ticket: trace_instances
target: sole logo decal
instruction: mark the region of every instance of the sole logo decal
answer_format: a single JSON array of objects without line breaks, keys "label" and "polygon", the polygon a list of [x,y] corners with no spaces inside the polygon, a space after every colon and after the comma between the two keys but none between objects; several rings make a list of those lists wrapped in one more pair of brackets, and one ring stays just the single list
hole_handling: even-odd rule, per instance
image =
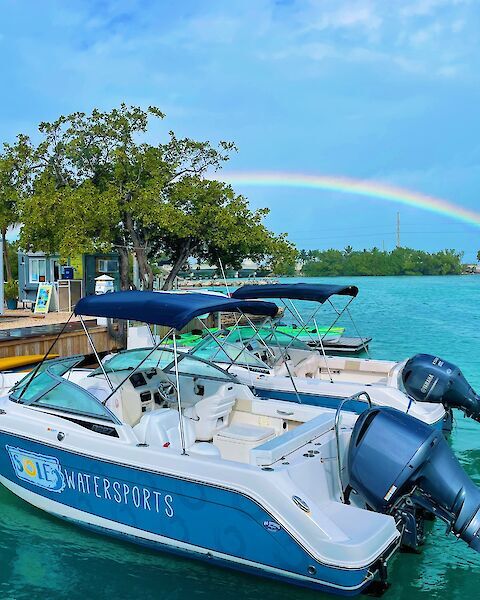
[{"label": "sole logo decal", "polygon": [[62,492],[65,487],[65,480],[58,459],[54,457],[38,454],[19,448],[6,445],[9,456],[16,475],[18,478],[31,484],[54,492]]}]

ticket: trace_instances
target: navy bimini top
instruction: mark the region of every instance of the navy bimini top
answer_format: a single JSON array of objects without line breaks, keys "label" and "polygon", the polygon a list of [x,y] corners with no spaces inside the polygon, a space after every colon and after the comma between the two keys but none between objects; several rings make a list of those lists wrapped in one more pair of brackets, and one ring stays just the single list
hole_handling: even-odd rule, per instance
[{"label": "navy bimini top", "polygon": [[76,305],[74,311],[76,315],[136,320],[142,322],[172,327],[178,330],[182,328],[195,317],[216,312],[234,312],[273,317],[277,314],[278,308],[274,303],[225,297],[218,295],[190,292],[181,293],[171,292],[136,291],[122,291],[99,295],[93,295],[82,298]]},{"label": "navy bimini top", "polygon": [[355,286],[345,286],[325,284],[299,283],[293,283],[291,284],[246,285],[233,292],[232,297],[238,299],[284,298],[294,300],[305,300],[323,303],[333,295],[338,295],[356,297],[359,289]]}]

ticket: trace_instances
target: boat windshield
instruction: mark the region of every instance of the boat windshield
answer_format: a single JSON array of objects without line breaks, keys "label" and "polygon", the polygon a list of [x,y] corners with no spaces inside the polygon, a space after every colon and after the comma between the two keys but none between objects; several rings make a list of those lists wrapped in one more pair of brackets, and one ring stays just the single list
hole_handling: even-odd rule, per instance
[{"label": "boat windshield", "polygon": [[[166,373],[173,374],[175,369],[174,352],[172,348],[160,347],[154,350],[150,348],[135,349],[122,351],[112,357],[103,363],[106,372],[128,371],[136,369],[140,366],[142,369],[159,368]],[[230,381],[234,381],[234,377],[219,367],[200,357],[195,357],[184,351],[177,352],[178,362],[178,371],[184,375],[201,376]],[[91,375],[98,374],[102,372],[99,367]]]},{"label": "boat windshield", "polygon": [[[237,383],[234,376],[208,361],[197,358],[188,353],[189,354],[180,355],[178,362],[178,370],[179,374],[195,377],[199,376],[217,380],[229,381],[232,382]],[[173,363],[165,371],[173,375],[175,367]]]},{"label": "boat windshield", "polygon": [[[15,388],[10,395],[11,400],[21,404],[52,409],[80,416],[85,416],[107,421],[119,423],[118,419],[94,396],[85,389],[62,377],[72,367],[79,362],[78,357],[74,357],[61,361],[46,361],[35,374],[29,374],[28,381],[22,380]],[[31,379],[31,383],[27,387],[27,384]]]},{"label": "boat windshield", "polygon": [[[217,341],[211,338],[206,338],[192,349],[189,354],[212,362],[216,362],[232,364],[233,363],[266,369],[270,369],[264,362],[244,346],[242,339],[235,343],[230,343],[230,335],[227,341],[221,338]],[[250,338],[246,337],[245,342]],[[250,340],[252,343],[256,340]]]},{"label": "boat windshield", "polygon": [[32,379],[32,383],[28,386],[27,391],[29,395],[32,395],[35,388],[42,386],[41,382],[47,380],[42,376],[48,368],[52,374],[61,376],[80,363],[85,357],[81,355],[76,355],[71,357],[46,360],[36,368],[35,368],[19,381],[15,385],[12,389],[12,392],[19,392],[19,395],[25,396],[21,392]]},{"label": "boat windshield", "polygon": [[[150,348],[146,348],[134,349],[121,351],[114,355],[102,364],[106,372],[111,372],[128,371],[136,369],[141,364],[141,369],[158,368],[163,369],[171,363],[173,359],[172,354],[173,350],[162,348],[154,349]],[[101,374],[103,372],[99,366],[91,375]]]}]

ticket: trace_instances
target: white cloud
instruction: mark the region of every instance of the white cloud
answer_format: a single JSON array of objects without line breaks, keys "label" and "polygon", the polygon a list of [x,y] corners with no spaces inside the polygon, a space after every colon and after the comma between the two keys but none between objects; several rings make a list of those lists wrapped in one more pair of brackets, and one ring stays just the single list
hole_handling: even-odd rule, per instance
[{"label": "white cloud", "polygon": [[355,0],[347,2],[319,2],[312,0],[308,5],[305,11],[305,20],[308,20],[308,28],[317,30],[336,29],[352,29],[359,28],[363,30],[377,30],[382,24],[382,19],[374,3],[370,0]]},{"label": "white cloud", "polygon": [[461,5],[466,5],[470,3],[470,0],[411,0],[407,2],[404,2],[402,7],[400,10],[400,15],[407,17],[421,17],[430,16],[439,9],[447,7],[457,7]]},{"label": "white cloud", "polygon": [[376,63],[381,67],[394,69],[431,78],[478,78],[472,57],[480,52],[477,33],[467,30],[474,9],[469,0],[407,0],[397,3],[380,0],[299,0],[290,14],[290,18],[284,29],[274,28],[270,31],[271,43],[256,54],[263,60],[284,61],[304,60],[298,67],[308,72],[309,64],[327,66],[331,61],[372,65]]},{"label": "white cloud", "polygon": [[454,78],[461,74],[463,70],[462,65],[457,65],[451,64],[449,65],[444,65],[438,68],[437,73],[439,76],[448,79]]}]

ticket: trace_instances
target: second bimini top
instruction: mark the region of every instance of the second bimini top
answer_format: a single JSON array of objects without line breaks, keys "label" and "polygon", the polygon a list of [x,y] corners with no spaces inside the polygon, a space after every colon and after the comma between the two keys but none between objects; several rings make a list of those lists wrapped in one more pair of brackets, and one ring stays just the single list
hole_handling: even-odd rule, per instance
[{"label": "second bimini top", "polygon": [[253,315],[275,317],[279,308],[273,303],[267,302],[251,301],[208,294],[185,292],[122,291],[98,295],[87,296],[79,300],[74,311],[75,315],[114,318],[131,320],[171,327],[180,330],[195,317],[216,312],[235,312]]},{"label": "second bimini top", "polygon": [[355,286],[347,286],[324,284],[302,283],[294,283],[290,284],[247,285],[245,285],[233,292],[232,297],[236,299],[283,298],[294,300],[305,300],[323,303],[329,298],[334,295],[338,295],[356,297],[359,289]]}]

